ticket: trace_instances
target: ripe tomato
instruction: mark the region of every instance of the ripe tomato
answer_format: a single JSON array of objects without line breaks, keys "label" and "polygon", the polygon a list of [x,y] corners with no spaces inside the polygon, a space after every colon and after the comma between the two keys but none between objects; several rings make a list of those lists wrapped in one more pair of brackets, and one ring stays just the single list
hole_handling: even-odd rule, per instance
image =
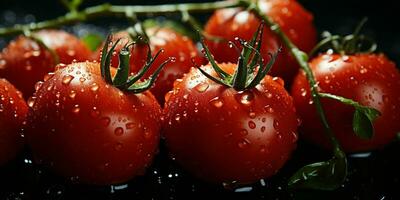
[{"label": "ripe tomato", "polygon": [[[34,91],[34,86],[37,81],[42,80],[44,75],[53,71],[56,64],[53,55],[41,45],[37,42],[24,36],[19,36],[16,40],[12,41],[0,54],[0,77],[6,78],[22,92],[25,99],[26,99],[32,95]],[[76,37],[64,31],[58,30],[42,30],[32,34],[37,38],[43,41],[44,44],[49,48],[55,51],[61,63],[70,64],[73,60],[84,61],[90,58],[90,52],[86,46]]]},{"label": "ripe tomato", "polygon": [[[195,61],[201,64],[202,60],[200,57],[195,45],[188,37],[181,35],[173,30],[168,28],[153,27],[146,30],[146,32],[149,37],[149,42],[153,55],[159,50],[163,49],[164,53],[160,54],[158,59],[154,63],[153,65],[157,66],[170,57],[175,57],[177,61],[170,63],[162,70],[151,91],[157,99],[161,106],[164,104],[164,97],[166,93],[172,89],[173,82],[178,78],[182,77],[184,73],[188,72],[192,64],[191,58],[195,58]],[[137,44],[131,49],[130,68],[132,73],[137,73],[146,62],[148,48],[146,44]],[[115,50],[118,53],[125,44],[132,41],[127,30],[114,34],[114,41],[122,37],[122,43],[121,41]],[[118,54],[114,54],[111,62],[113,67],[118,67]],[[147,78],[154,73],[155,68],[148,71],[143,78]],[[95,57],[99,59],[101,50],[100,48],[96,53]]]},{"label": "ripe tomato", "polygon": [[[343,56],[335,54],[325,54],[317,57],[310,62],[310,65],[314,74],[321,92],[329,93],[345,97],[356,101],[365,106],[372,107],[380,111],[382,115],[373,122],[375,133],[371,140],[364,140],[357,137],[353,132],[352,125],[353,107],[328,99],[322,99],[323,106],[330,124],[341,144],[347,152],[366,151],[380,147],[388,143],[394,139],[396,133],[400,131],[400,74],[396,68],[394,63],[387,59],[384,55],[366,54],[347,55]],[[303,122],[301,128],[303,136],[307,139],[326,148],[330,147],[329,142],[323,132],[323,127],[317,115],[311,100],[309,86],[304,74],[301,72],[297,76],[292,87],[292,93],[298,113]]]},{"label": "ripe tomato", "polygon": [[135,176],[142,174],[151,161],[158,148],[159,138],[161,109],[153,95],[149,92],[134,94],[124,92],[106,83],[101,76],[98,63],[83,62],[81,63],[74,63],[56,71],[54,75],[48,76],[46,81],[40,86],[33,97],[28,101],[31,111],[28,117],[28,129],[27,134],[28,142],[32,149],[35,161],[43,164],[57,173],[74,181],[91,184],[112,184],[124,182]]},{"label": "ripe tomato", "polygon": [[[218,183],[226,182],[243,184],[250,183],[275,174],[285,163],[296,146],[297,136],[297,119],[292,99],[284,88],[282,79],[267,76],[254,88],[243,91],[237,91],[214,82],[204,76],[198,69],[193,68],[190,72],[175,82],[173,91],[166,95],[166,102],[164,110],[164,130],[167,146],[173,158],[187,170],[203,180]],[[220,67],[228,73],[232,74],[237,64],[221,64]],[[202,68],[214,76],[216,74],[209,65]]]},{"label": "ripe tomato", "polygon": [[[230,62],[237,63],[238,52],[233,48],[228,48],[228,41],[234,41],[236,37],[246,40],[250,40],[253,34],[261,22],[255,15],[237,8],[230,8],[218,10],[211,16],[205,27],[205,31],[211,35],[221,37],[227,40],[218,42],[209,40],[207,43],[216,60],[220,62]],[[302,50],[308,52],[316,45],[316,30],[312,23],[313,18],[312,14],[305,10],[297,1],[291,0],[260,0],[258,3],[261,10],[273,20],[280,25],[283,31],[292,41],[296,45]],[[299,67],[287,49],[284,47],[270,73],[272,75],[282,77],[289,84],[297,72]],[[265,26],[262,44],[261,51],[265,60],[269,60],[268,53],[276,52],[283,44],[273,32]]]},{"label": "ripe tomato", "polygon": [[4,79],[0,79],[0,165],[2,165],[15,157],[17,153],[21,150],[23,142],[22,141],[21,133],[23,126],[28,110],[28,108],[21,94],[14,86]]}]

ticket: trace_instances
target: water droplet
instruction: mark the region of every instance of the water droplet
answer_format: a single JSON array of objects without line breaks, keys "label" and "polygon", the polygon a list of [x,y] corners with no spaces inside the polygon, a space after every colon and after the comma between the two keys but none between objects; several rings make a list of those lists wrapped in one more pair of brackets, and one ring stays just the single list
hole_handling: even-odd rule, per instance
[{"label": "water droplet", "polygon": [[50,72],[44,76],[44,81],[46,81],[53,77],[54,75],[54,73],[52,72]]},{"label": "water droplet", "polygon": [[180,115],[178,114],[175,115],[175,120],[178,121],[180,120]]},{"label": "water droplet", "polygon": [[34,108],[32,107],[34,106],[36,101],[36,97],[34,96],[33,96],[29,98],[27,102],[27,103],[30,108]]},{"label": "water droplet", "polygon": [[72,100],[73,99],[76,97],[76,92],[73,90],[71,90],[69,94],[69,96]]},{"label": "water droplet", "polygon": [[195,88],[198,92],[202,93],[206,91],[209,87],[209,84],[205,83],[199,83],[199,84],[195,86]]},{"label": "water droplet", "polygon": [[273,79],[272,80],[279,84],[279,85],[284,86],[284,80],[278,77],[273,77]]},{"label": "water droplet", "polygon": [[368,70],[365,68],[361,68],[360,71],[361,74],[363,74],[367,73]]},{"label": "water droplet", "polygon": [[253,129],[256,128],[256,123],[255,125],[254,121],[249,121],[248,124],[249,128]]},{"label": "water droplet", "polygon": [[[246,129],[242,129],[241,131],[240,129],[240,134],[244,136],[248,135],[248,131]],[[231,133],[230,133],[231,135],[233,134]]]},{"label": "water droplet", "polygon": [[35,91],[37,91],[42,87],[43,83],[42,81],[38,81],[35,85]]},{"label": "water droplet", "polygon": [[109,117],[104,117],[102,118],[101,119],[101,123],[102,123],[104,127],[108,127],[109,126],[111,121]]},{"label": "water droplet", "polygon": [[261,132],[264,132],[266,129],[266,127],[264,126],[261,127]]},{"label": "water droplet", "polygon": [[254,99],[254,95],[250,92],[240,92],[238,93],[239,97],[239,102],[244,105],[249,105],[251,104],[253,99]]},{"label": "water droplet", "polygon": [[117,136],[119,136],[123,135],[124,131],[122,127],[118,127],[114,130],[114,134]]},{"label": "water droplet", "polygon": [[73,113],[78,114],[80,112],[80,108],[78,104],[76,104],[72,110]]},{"label": "water droplet", "polygon": [[246,139],[244,139],[238,143],[239,148],[243,148],[242,149],[246,148],[250,145],[250,141],[249,140],[245,138]]},{"label": "water droplet", "polygon": [[311,100],[310,99],[308,103],[311,105],[314,103],[312,99]]},{"label": "water droplet", "polygon": [[273,125],[273,126],[276,130],[279,129],[279,121],[275,119],[274,118]]},{"label": "water droplet", "polygon": [[67,85],[69,85],[71,81],[72,81],[74,77],[70,75],[65,75],[62,79],[62,84]]},{"label": "water droplet", "polygon": [[81,78],[80,76],[79,81],[83,83],[84,82],[86,81],[86,78],[82,77]]},{"label": "water droplet", "polygon": [[99,85],[98,87],[97,83],[93,83],[91,87],[90,88],[91,91],[93,92],[97,92],[98,88],[99,90]]},{"label": "water droplet", "polygon": [[94,119],[95,118],[99,117],[100,113],[100,111],[96,108],[98,107],[93,107],[92,112],[91,110],[91,115]]},{"label": "water droplet", "polygon": [[298,140],[298,136],[296,132],[291,132],[292,136],[292,142],[294,143]]},{"label": "water droplet", "polygon": [[256,113],[254,112],[249,112],[249,116],[252,120],[253,119],[256,117]]},{"label": "water droplet", "polygon": [[221,108],[223,105],[223,101],[218,98],[220,97],[216,97],[212,99],[211,98],[210,102],[213,106],[217,108]]},{"label": "water droplet", "polygon": [[133,129],[135,127],[135,123],[129,122],[131,123],[127,123],[126,125],[126,129]]}]

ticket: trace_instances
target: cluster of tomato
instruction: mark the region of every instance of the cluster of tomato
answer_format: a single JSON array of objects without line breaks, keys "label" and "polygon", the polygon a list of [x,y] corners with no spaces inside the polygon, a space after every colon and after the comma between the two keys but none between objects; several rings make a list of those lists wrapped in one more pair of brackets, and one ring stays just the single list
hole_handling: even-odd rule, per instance
[{"label": "cluster of tomato", "polygon": [[[124,182],[145,172],[158,150],[159,139],[164,139],[172,159],[200,179],[215,183],[232,182],[247,184],[275,174],[289,158],[296,146],[298,126],[302,137],[326,148],[330,148],[330,143],[323,133],[324,129],[316,113],[307,79],[285,46],[278,55],[270,74],[263,77],[257,85],[241,90],[218,83],[203,74],[200,70],[208,72],[211,76],[217,76],[212,63],[206,64],[193,41],[169,28],[155,27],[146,30],[150,44],[125,45],[132,39],[126,30],[114,35],[115,53],[110,55],[111,75],[118,73],[116,69],[120,64],[119,53],[128,47],[131,55],[129,62],[131,74],[142,74],[142,67],[151,61],[153,65],[160,65],[171,57],[176,57],[175,61],[166,63],[150,91],[130,92],[104,79],[104,71],[99,67],[108,61],[100,60],[101,48],[93,53],[75,36],[60,30],[44,30],[32,33],[33,37],[20,36],[9,44],[0,54],[0,101],[0,165],[12,160],[25,143],[31,149],[35,163],[44,165],[58,174],[77,182],[91,184],[114,184]],[[328,120],[341,144],[347,152],[365,151],[381,147],[393,140],[400,127],[400,74],[394,63],[382,54],[365,53],[341,54],[329,51],[311,59],[310,64],[320,91],[342,96],[379,110],[381,114],[374,122],[375,135],[369,140],[360,139],[353,134],[352,119],[354,108],[329,99],[321,100]],[[255,15],[239,8],[230,8],[216,11],[205,26],[205,33],[225,39],[220,41],[206,40],[207,45],[225,75],[232,76],[238,65],[238,50],[229,46],[228,41],[234,41],[237,37],[249,41],[261,22]],[[295,1],[259,1],[260,9],[273,19],[301,50],[310,51],[316,43],[316,32],[312,22],[312,16]],[[264,27],[261,50],[264,60],[271,60],[270,52],[276,52],[283,44],[268,27]],[[151,78],[156,69],[152,68],[144,74],[144,78]],[[193,67],[192,61],[204,65],[199,69]],[[148,58],[149,47],[156,58]],[[289,85],[291,96],[284,86],[284,81]],[[118,37],[125,41],[117,41]]]}]

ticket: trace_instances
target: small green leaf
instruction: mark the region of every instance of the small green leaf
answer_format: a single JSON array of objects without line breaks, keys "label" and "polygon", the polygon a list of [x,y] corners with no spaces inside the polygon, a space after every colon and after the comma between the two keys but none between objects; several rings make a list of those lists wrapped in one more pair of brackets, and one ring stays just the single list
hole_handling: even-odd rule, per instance
[{"label": "small green leaf", "polygon": [[87,33],[89,34],[84,35],[81,39],[91,51],[95,51],[102,43],[103,40],[101,36],[97,34],[91,33]]},{"label": "small green leaf", "polygon": [[356,109],[353,116],[353,130],[355,134],[359,137],[363,139],[371,139],[373,136],[374,130],[373,126],[373,122],[380,114],[380,112],[375,109],[367,107],[359,106],[361,107],[356,107]]},{"label": "small green leaf", "polygon": [[342,151],[336,151],[336,155],[330,160],[323,162],[314,163],[303,167],[294,174],[290,179],[288,185],[290,188],[305,189],[331,190],[339,188],[344,181],[347,175],[347,161],[345,156]]}]

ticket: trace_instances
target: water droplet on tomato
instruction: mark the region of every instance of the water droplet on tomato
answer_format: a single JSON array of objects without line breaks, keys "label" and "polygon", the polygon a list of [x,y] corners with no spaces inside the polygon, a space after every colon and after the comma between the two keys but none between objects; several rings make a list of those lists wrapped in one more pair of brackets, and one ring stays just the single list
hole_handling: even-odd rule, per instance
[{"label": "water droplet on tomato", "polygon": [[35,86],[35,91],[37,91],[42,87],[43,83],[42,81],[38,81],[35,85],[34,88]]},{"label": "water droplet on tomato", "polygon": [[83,83],[84,82],[86,81],[86,78],[82,77],[81,78],[80,76],[79,81]]},{"label": "water droplet on tomato", "polygon": [[273,77],[273,79],[272,80],[279,84],[279,85],[284,86],[284,80],[278,77]]},{"label": "water droplet on tomato", "polygon": [[78,114],[80,112],[80,108],[78,104],[74,105],[74,106],[72,110],[73,113]]},{"label": "water droplet on tomato", "polygon": [[214,98],[209,101],[213,106],[217,108],[221,108],[223,105],[223,101],[218,98],[220,97],[216,97]]},{"label": "water droplet on tomato", "polygon": [[244,105],[250,105],[252,102],[254,98],[254,97],[253,93],[245,91],[246,92],[239,92],[236,97],[239,102]]},{"label": "water droplet on tomato", "polygon": [[275,130],[279,129],[279,121],[275,119],[274,118],[273,124],[273,128],[274,126]]},{"label": "water droplet on tomato", "polygon": [[199,84],[195,86],[195,88],[199,93],[203,93],[204,92],[209,88],[209,84],[205,83],[199,83]]},{"label": "water droplet on tomato", "polygon": [[100,113],[100,111],[96,108],[98,107],[93,107],[92,112],[91,110],[91,115],[94,119],[95,118],[99,117]]},{"label": "water droplet on tomato", "polygon": [[248,124],[249,128],[252,129],[256,128],[256,125],[254,121],[249,121]]},{"label": "water droplet on tomato", "polygon": [[180,115],[178,114],[175,115],[175,120],[178,121],[180,120]]},{"label": "water droplet on tomato", "polygon": [[50,72],[45,75],[43,80],[46,81],[53,77],[54,75],[54,73],[52,72]]},{"label": "water droplet on tomato", "polygon": [[248,147],[250,145],[250,141],[249,140],[245,138],[246,139],[244,139],[238,143],[238,147],[243,149]]},{"label": "water droplet on tomato", "polygon": [[127,123],[126,125],[126,129],[133,129],[135,127],[135,123],[129,122],[131,123]]},{"label": "water droplet on tomato", "polygon": [[34,106],[36,101],[36,97],[35,96],[31,96],[33,97],[30,97],[27,101],[28,106],[31,108],[33,108],[33,106]]},{"label": "water droplet on tomato", "polygon": [[[244,136],[248,135],[248,131],[246,129],[242,129],[241,131],[240,129],[240,133],[243,137]],[[231,133],[230,133],[231,135],[233,134]]]},{"label": "water droplet on tomato", "polygon": [[249,116],[252,120],[253,119],[256,117],[256,113],[254,112],[249,112]]},{"label": "water droplet on tomato", "polygon": [[76,92],[73,90],[71,90],[68,96],[72,99],[74,99],[76,96]]},{"label": "water droplet on tomato", "polygon": [[96,84],[98,83],[93,83],[91,87],[90,88],[91,91],[93,92],[97,92],[99,88],[100,87]]},{"label": "water droplet on tomato", "polygon": [[361,68],[360,71],[361,74],[364,74],[368,72],[369,71],[365,68]]},{"label": "water droplet on tomato", "polygon": [[265,125],[264,127],[263,125],[260,130],[262,131],[260,132],[264,132],[266,129]]},{"label": "water droplet on tomato", "polygon": [[62,79],[62,84],[67,85],[69,85],[71,81],[72,81],[74,77],[71,75],[65,75]]},{"label": "water droplet on tomato", "polygon": [[124,131],[122,127],[118,127],[114,130],[114,134],[117,136],[119,136],[123,135]]}]

